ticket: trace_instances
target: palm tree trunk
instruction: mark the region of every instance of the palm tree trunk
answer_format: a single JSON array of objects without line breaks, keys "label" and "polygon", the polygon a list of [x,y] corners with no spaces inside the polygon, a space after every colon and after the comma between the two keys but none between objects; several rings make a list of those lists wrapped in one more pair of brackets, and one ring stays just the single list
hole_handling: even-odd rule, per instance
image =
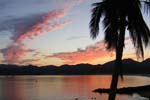
[{"label": "palm tree trunk", "polygon": [[122,65],[122,61],[123,49],[124,45],[125,31],[126,26],[125,23],[125,16],[122,16],[121,20],[120,18],[120,33],[118,37],[118,40],[116,48],[116,59],[115,64],[113,70],[112,79],[111,83],[109,96],[108,100],[115,100],[116,96],[116,92],[117,88],[118,80]]}]

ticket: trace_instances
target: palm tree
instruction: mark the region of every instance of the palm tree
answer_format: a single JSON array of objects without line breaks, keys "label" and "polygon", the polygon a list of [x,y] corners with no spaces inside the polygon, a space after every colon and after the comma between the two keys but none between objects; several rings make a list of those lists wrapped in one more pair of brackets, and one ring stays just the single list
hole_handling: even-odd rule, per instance
[{"label": "palm tree", "polygon": [[[95,39],[99,33],[99,23],[101,20],[102,17],[102,21],[104,28],[105,38],[105,42],[107,45],[107,49],[115,49],[116,53],[116,58],[112,76],[111,86],[110,87],[109,100],[115,100],[116,94],[117,85],[119,76],[120,75],[122,74],[121,70],[122,62],[122,57],[124,45],[125,35],[125,31],[129,31],[130,36],[132,40],[134,46],[136,50],[137,57],[141,57],[144,58],[144,54],[143,47],[147,47],[150,43],[150,31],[143,18],[141,11],[141,1],[139,0],[102,0],[102,2],[94,3],[93,6],[90,24],[89,26],[90,28],[90,32],[91,38]],[[148,2],[150,1],[148,0],[147,0]]]}]

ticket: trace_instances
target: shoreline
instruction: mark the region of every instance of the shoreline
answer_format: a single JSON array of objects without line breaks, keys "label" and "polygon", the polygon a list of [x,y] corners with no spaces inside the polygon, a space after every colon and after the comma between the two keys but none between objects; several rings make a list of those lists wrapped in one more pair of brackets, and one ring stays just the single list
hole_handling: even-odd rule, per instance
[{"label": "shoreline", "polygon": [[[42,74],[44,75],[40,74],[13,74],[15,75],[11,74],[13,75],[9,74],[4,75],[6,74],[2,75],[0,75],[1,76],[110,76],[113,74],[46,74],[48,75],[44,74],[46,75]],[[150,77],[150,74],[125,74],[122,76],[139,76]]]}]

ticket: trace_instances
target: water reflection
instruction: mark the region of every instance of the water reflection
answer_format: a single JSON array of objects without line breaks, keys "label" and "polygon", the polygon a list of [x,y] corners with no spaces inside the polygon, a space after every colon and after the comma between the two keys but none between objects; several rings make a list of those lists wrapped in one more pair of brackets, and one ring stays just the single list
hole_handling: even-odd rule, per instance
[{"label": "water reflection", "polygon": [[[124,81],[119,81],[119,85],[117,90],[116,93],[117,94],[133,96],[131,97],[135,98],[135,100],[149,100],[150,98],[150,90],[149,79],[148,81],[149,77],[135,77],[134,79],[130,78],[128,75],[128,78],[124,78],[127,80],[123,82]],[[108,94],[110,93],[110,89],[108,88],[97,88],[99,89],[95,89],[94,92],[102,94],[103,92],[103,94],[107,93]],[[135,78],[135,80],[138,80],[138,84],[133,82]],[[128,86],[128,85],[132,85],[133,86]],[[129,84],[131,82],[133,84]],[[144,79],[148,78],[147,79],[147,80]],[[126,85],[123,84],[127,83],[126,84]],[[130,80],[130,82],[128,81]],[[134,83],[134,87],[133,85]],[[132,79],[132,82],[131,80]]]},{"label": "water reflection", "polygon": [[[93,99],[100,100],[106,100],[108,99],[108,95],[106,94],[101,94],[101,95],[91,92],[95,89],[100,88],[109,88],[110,84],[111,76],[15,76],[11,77],[1,76],[0,79],[0,100],[95,100]],[[125,77],[125,81],[124,82],[120,81],[118,87],[129,86],[135,86],[141,85],[150,84],[150,80],[148,77],[144,77],[128,76],[129,77]],[[117,95],[117,100],[135,100],[134,98],[135,94],[134,96],[124,95]]]},{"label": "water reflection", "polygon": [[28,98],[32,98],[32,97],[36,98],[37,96],[36,88],[33,88],[37,85],[35,84],[34,83],[34,82],[30,80],[31,81],[24,80],[23,76],[21,79],[18,77],[4,77],[0,79],[0,89],[1,87],[0,98],[1,96],[0,100],[28,100]]}]

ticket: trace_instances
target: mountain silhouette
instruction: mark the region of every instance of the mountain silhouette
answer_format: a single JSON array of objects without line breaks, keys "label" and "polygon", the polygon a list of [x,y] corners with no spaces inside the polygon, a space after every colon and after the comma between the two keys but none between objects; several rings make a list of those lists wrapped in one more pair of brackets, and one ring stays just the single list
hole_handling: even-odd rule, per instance
[{"label": "mountain silhouette", "polygon": [[[31,65],[22,66],[6,64],[0,64],[0,75],[93,75],[108,74],[112,74],[112,72],[115,61],[111,61],[102,65],[98,64],[98,65],[85,64],[69,65],[56,66],[52,65],[44,66],[39,67]],[[146,74],[150,74],[150,59],[147,59],[142,62],[138,62],[134,60],[130,59],[124,59],[122,63],[123,63],[123,74],[138,74],[142,75]]]}]

